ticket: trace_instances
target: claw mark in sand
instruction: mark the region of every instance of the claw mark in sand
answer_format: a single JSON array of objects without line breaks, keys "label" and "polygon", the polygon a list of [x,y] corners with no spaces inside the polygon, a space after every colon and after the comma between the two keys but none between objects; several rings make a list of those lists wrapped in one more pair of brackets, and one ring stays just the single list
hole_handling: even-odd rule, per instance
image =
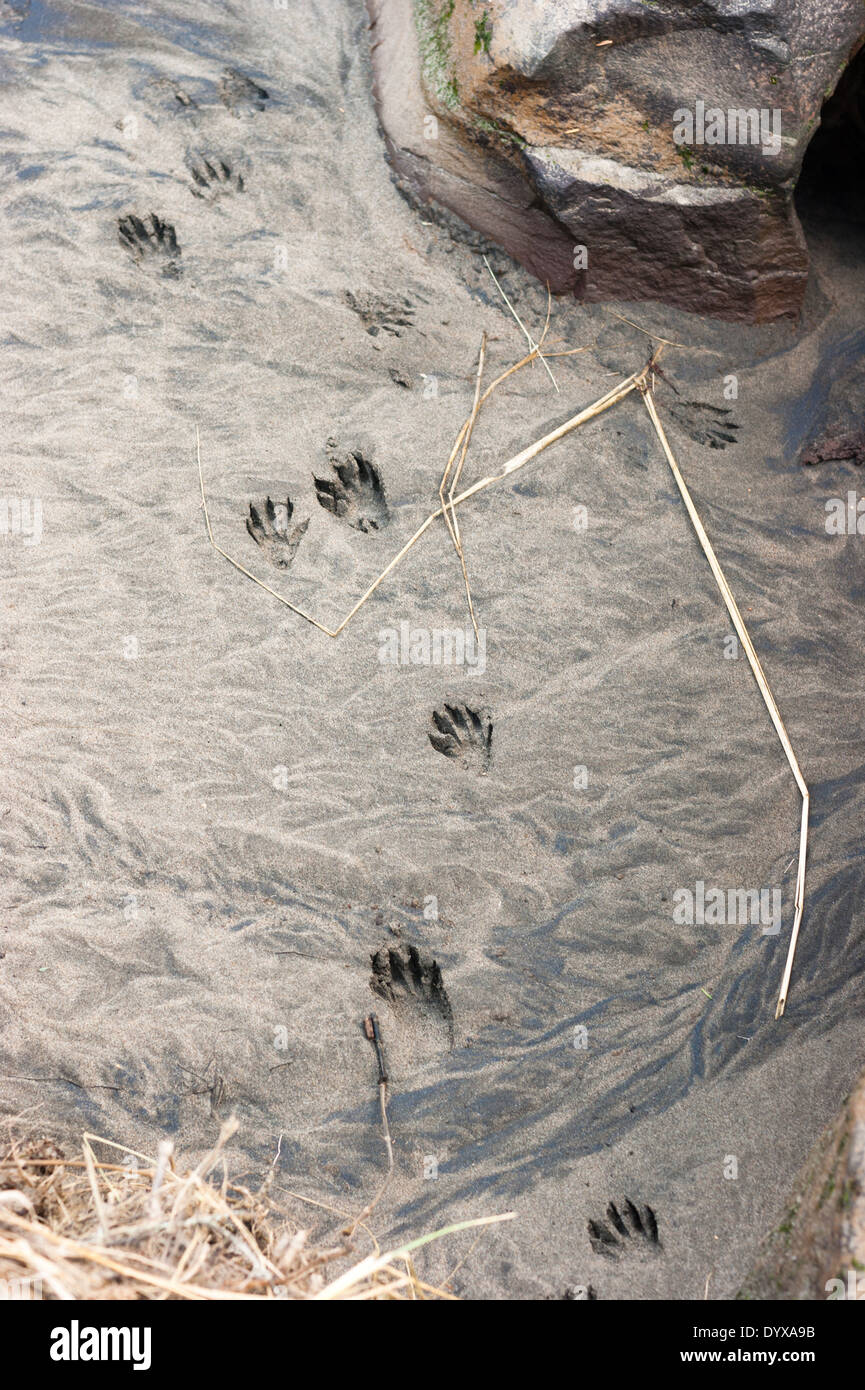
[{"label": "claw mark in sand", "polygon": [[592,1247],[595,1252],[618,1260],[626,1253],[641,1250],[645,1253],[656,1253],[662,1249],[655,1214],[650,1206],[646,1205],[641,1209],[627,1197],[620,1208],[611,1200],[606,1211],[607,1222],[589,1220],[588,1231]]},{"label": "claw mark in sand", "polygon": [[447,757],[461,761],[464,766],[474,765],[480,773],[485,773],[491,763],[493,723],[487,711],[478,711],[465,704],[445,704],[431,715],[432,728],[427,733],[433,748]]},{"label": "claw mark in sand", "polygon": [[379,473],[375,466],[357,448],[341,455],[335,440],[329,438],[327,442],[328,460],[334,473],[332,478],[314,478],[317,496],[320,505],[338,517],[345,520],[355,529],[365,533],[384,529],[389,523],[389,513]]},{"label": "claw mark in sand", "polygon": [[371,955],[372,973],[369,981],[371,990],[393,1006],[405,1023],[412,1019],[443,1034],[446,1047],[450,1049],[453,1045],[453,1016],[450,1001],[444,985],[441,970],[435,959],[421,952],[415,945],[383,947]]},{"label": "claw mark in sand", "polygon": [[289,529],[294,508],[289,498],[283,503],[275,503],[267,496],[262,514],[252,502],[249,506],[249,516],[246,521],[246,527],[250,536],[262,549],[267,557],[278,569],[289,569],[309,524],[308,519]]},{"label": "claw mark in sand", "polygon": [[226,68],[223,72],[219,85],[219,94],[221,102],[234,114],[239,114],[242,110],[253,111],[265,111],[265,104],[269,99],[269,92],[236,69]]},{"label": "claw mark in sand", "polygon": [[674,399],[666,402],[668,412],[686,434],[697,443],[715,449],[723,449],[729,444],[738,443],[735,431],[739,430],[739,424],[734,418],[730,409],[699,402],[690,402]]},{"label": "claw mark in sand", "polygon": [[343,296],[348,306],[360,319],[369,335],[376,336],[382,331],[398,337],[402,335],[402,329],[413,326],[414,318],[414,308],[410,301],[403,296],[388,299],[370,292],[353,293],[347,290]]},{"label": "claw mark in sand", "polygon": [[193,180],[192,191],[195,196],[212,201],[223,195],[244,191],[244,180],[241,173],[233,169],[227,160],[218,156],[191,155],[187,159],[187,165]]},{"label": "claw mark in sand", "polygon": [[178,278],[182,271],[179,263],[180,253],[174,226],[152,213],[143,219],[134,214],[125,215],[118,220],[118,238],[139,265],[159,268],[164,276]]}]

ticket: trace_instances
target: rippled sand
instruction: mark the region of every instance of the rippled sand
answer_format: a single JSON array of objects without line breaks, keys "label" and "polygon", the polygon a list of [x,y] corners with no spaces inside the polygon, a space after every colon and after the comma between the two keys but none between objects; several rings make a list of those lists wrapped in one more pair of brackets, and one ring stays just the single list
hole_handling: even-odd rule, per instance
[{"label": "rippled sand", "polygon": [[[591,1283],[598,1297],[694,1297],[731,1295],[810,1143],[863,1064],[863,725],[865,537],[826,535],[824,500],[865,486],[853,461],[802,469],[797,454],[830,423],[856,423],[863,399],[862,248],[835,228],[812,231],[815,275],[802,325],[744,331],[645,305],[620,311],[692,350],[668,349],[658,406],[762,659],[813,794],[808,902],[786,1018],[772,1022],[792,913],[799,798],[745,660],[724,658],[730,625],[639,400],[632,397],[460,511],[486,669],[382,664],[382,630],[464,628],[462,576],[439,522],[334,643],[222,562],[207,543],[194,458],[197,424],[217,541],[274,588],[332,625],[436,506],[441,469],[471,402],[480,333],[489,333],[489,374],[520,357],[524,341],[485,271],[477,243],[410,209],[391,182],[372,106],[364,13],[358,3],[177,3],[39,5],[0,12],[2,489],[10,528],[1,545],[4,595],[0,1107],[62,1130],[87,1128],[150,1151],[167,1130],[187,1151],[207,1147],[227,1113],[241,1119],[239,1163],[268,1165],[281,1139],[280,1183],[353,1211],[372,1195],[383,1171],[373,1056],[359,1023],[376,1006],[391,1070],[397,1178],[379,1213],[380,1228],[420,1230],[448,1218],[516,1208],[521,1219],[484,1240],[456,1281],[468,1296],[541,1297]],[[481,416],[464,476],[481,477],[642,364],[650,342],[602,309],[557,304],[551,332],[592,351],[553,363],[560,393],[537,366],[511,378]],[[675,923],[673,895],[694,884],[783,889],[782,930]],[[356,529],[354,506],[322,506],[314,485],[353,450],[372,470],[377,528]],[[492,756],[443,757],[430,741],[431,714],[448,702],[490,717]],[[593,1250],[587,1225],[626,1196],[656,1213],[661,1248],[631,1236],[613,1258]],[[546,295],[498,253],[491,261],[522,317],[539,333]],[[283,505],[275,530],[308,525],[291,550],[248,534],[251,503],[270,536],[266,498]],[[695,401],[732,411],[737,442],[711,449]],[[396,1002],[370,993],[371,956],[383,948]],[[430,1256],[433,1275],[461,1250]]]}]

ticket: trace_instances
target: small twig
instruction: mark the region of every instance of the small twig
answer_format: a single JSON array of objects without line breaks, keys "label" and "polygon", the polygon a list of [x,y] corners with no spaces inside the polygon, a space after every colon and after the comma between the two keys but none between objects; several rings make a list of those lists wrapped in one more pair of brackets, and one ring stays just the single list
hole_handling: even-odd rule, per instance
[{"label": "small twig", "polygon": [[388,1158],[388,1170],[384,1181],[372,1200],[359,1214],[345,1233],[350,1241],[360,1224],[366,1220],[380,1200],[389,1184],[394,1172],[394,1153],[387,1112],[387,1095],[388,1077],[385,1064],[378,1017],[373,1013],[364,1019],[364,1031],[367,1038],[373,1043],[378,1069],[378,1081],[379,1099],[383,1136]]},{"label": "small twig", "polygon": [[[428,516],[335,628],[328,627],[292,603],[252,573],[219,546],[213,536],[208,512],[201,460],[199,431],[196,424],[197,457],[203,507],[209,540],[214,549],[237,570],[285,606],[331,638],[336,638],[432,524],[445,512],[444,506],[440,507]],[[456,507],[481,491],[506,477],[529,462],[544,449],[571,431],[612,406],[634,389],[640,374],[634,373],[578,414],[510,460],[500,473],[486,477],[449,501],[450,507]],[[533,348],[532,352],[504,372],[487,390],[481,398],[482,403],[494,387],[537,355],[539,348]],[[462,434],[457,438],[461,444]]]},{"label": "small twig", "polygon": [[479,636],[457,516],[453,504],[454,494],[461,475],[473,428],[481,404],[481,384],[486,351],[486,333],[482,333],[472,410],[467,423],[461,431],[462,443],[460,457],[452,475],[447,500],[444,495],[455,456],[453,450],[446,466],[439,489],[440,500],[444,509],[444,515],[461,565],[469,610],[476,640]]},{"label": "small twig", "polygon": [[158,1146],[157,1153],[157,1162],[147,1206],[148,1213],[152,1220],[156,1220],[160,1213],[159,1195],[173,1152],[173,1143],[168,1140],[161,1140]]},{"label": "small twig", "polygon": [[809,814],[809,792],[776,703],[740,611],[677,464],[657,412],[651,391],[644,377],[639,387],[647,410],[656,432],[700,543],[745,652],[750,666],[802,797],[799,850],[792,932],[775,1015],[777,1021],[784,1013],[804,906],[805,878]]},{"label": "small twig", "polygon": [[[535,343],[531,335],[508,298],[493,271],[485,254],[483,260],[502,298],[527,340],[530,350],[539,356],[557,392],[559,388],[554,376],[540,349],[539,344]],[[548,290],[548,309],[547,322],[549,322],[549,287]]]}]

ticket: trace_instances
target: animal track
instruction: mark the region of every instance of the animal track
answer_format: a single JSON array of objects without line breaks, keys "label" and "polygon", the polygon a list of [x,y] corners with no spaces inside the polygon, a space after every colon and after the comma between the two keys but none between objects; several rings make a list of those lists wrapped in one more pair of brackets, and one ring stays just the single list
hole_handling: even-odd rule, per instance
[{"label": "animal track", "polygon": [[186,159],[193,181],[192,191],[195,196],[213,201],[225,194],[244,191],[244,180],[242,174],[231,167],[223,157],[194,155]]},{"label": "animal track", "polygon": [[370,292],[355,293],[346,290],[344,297],[347,304],[360,319],[370,336],[376,336],[383,331],[398,337],[402,335],[402,329],[413,326],[414,318],[414,308],[409,300],[402,296],[392,299],[387,299]]},{"label": "animal track", "polygon": [[656,1217],[651,1207],[646,1204],[641,1211],[629,1198],[625,1198],[620,1210],[612,1200],[606,1210],[607,1223],[600,1221],[588,1221],[588,1231],[592,1247],[595,1252],[617,1260],[626,1253],[640,1249],[644,1252],[657,1253],[661,1248]]},{"label": "animal track", "polygon": [[118,219],[118,238],[139,265],[159,268],[164,276],[177,279],[181,273],[179,261],[181,253],[177,240],[174,226],[162,220],[153,212],[143,219],[132,213]]},{"label": "animal track", "polygon": [[491,763],[493,723],[488,713],[484,711],[477,711],[464,704],[444,704],[441,709],[433,712],[428,736],[433,748],[448,757],[462,762],[464,766],[475,765],[481,773],[485,773]]},{"label": "animal track", "polygon": [[389,513],[379,473],[375,466],[357,448],[341,455],[335,440],[327,440],[328,460],[336,476],[329,478],[314,477],[317,498],[320,505],[342,519],[355,529],[365,533],[384,529],[389,523]]},{"label": "animal track", "polygon": [[192,114],[198,111],[198,103],[179,83],[170,78],[154,78],[149,85],[153,90],[172,99],[169,103],[175,110],[179,109],[188,114]]},{"label": "animal track", "polygon": [[421,952],[414,944],[397,946],[384,946],[371,955],[372,972],[370,983],[371,990],[404,1014],[408,1008],[419,1012],[442,1033],[447,1047],[453,1047],[453,1016],[449,998],[443,983],[441,970],[435,959]]},{"label": "animal track", "polygon": [[308,519],[289,530],[294,508],[289,498],[283,503],[274,503],[268,495],[265,502],[263,517],[254,504],[250,503],[246,527],[249,534],[276,567],[286,570],[290,567],[309,524]]},{"label": "animal track", "polygon": [[689,402],[679,398],[667,396],[664,403],[668,412],[687,435],[697,443],[716,449],[724,449],[729,444],[734,444],[738,442],[735,432],[740,428],[730,409],[699,402]]},{"label": "animal track", "polygon": [[243,110],[263,111],[269,98],[269,93],[244,74],[235,69],[226,68],[223,72],[219,85],[219,96],[224,105],[234,114],[238,114]]}]

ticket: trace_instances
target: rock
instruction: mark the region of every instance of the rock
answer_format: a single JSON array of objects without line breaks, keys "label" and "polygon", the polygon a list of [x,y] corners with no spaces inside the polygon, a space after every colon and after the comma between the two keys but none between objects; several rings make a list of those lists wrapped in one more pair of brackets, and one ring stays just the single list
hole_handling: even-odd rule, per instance
[{"label": "rock", "polygon": [[793,204],[795,182],[822,106],[865,33],[865,13],[859,0],[757,0],[735,5],[709,0],[697,7],[623,0],[370,0],[376,100],[392,163],[408,192],[421,202],[440,202],[499,244],[556,292],[572,291],[585,300],[653,298],[692,311],[756,323],[799,313],[807,278],[807,251]]},{"label": "rock", "polygon": [[769,1234],[738,1297],[767,1300],[865,1299],[865,1075],[842,1107],[839,1116],[817,1141],[792,1191],[781,1223]]}]

